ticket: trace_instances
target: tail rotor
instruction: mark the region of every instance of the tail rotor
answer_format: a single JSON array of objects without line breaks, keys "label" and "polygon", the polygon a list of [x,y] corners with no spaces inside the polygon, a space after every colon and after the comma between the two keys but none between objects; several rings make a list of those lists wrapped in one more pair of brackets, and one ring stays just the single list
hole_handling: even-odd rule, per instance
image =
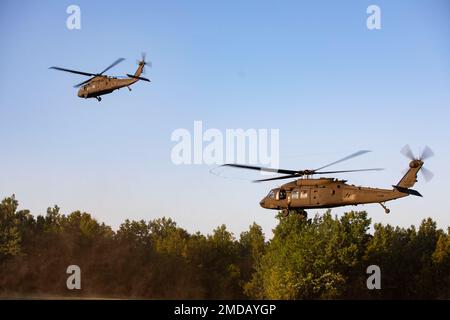
[{"label": "tail rotor", "polygon": [[[415,157],[409,145],[405,145],[401,150],[401,153],[406,157],[411,160],[410,165],[409,165],[411,168],[416,167],[419,165],[423,165],[424,161],[425,160],[433,156],[434,156],[434,152],[427,145],[422,151],[419,157]],[[433,178],[434,174],[429,170],[422,166],[420,170],[420,171],[424,178],[427,182],[431,180]]]},{"label": "tail rotor", "polygon": [[143,74],[147,73],[145,72],[145,66],[147,66],[150,68],[152,67],[152,62],[150,61],[147,62],[145,59],[146,59],[146,54],[147,53],[143,52],[141,54],[141,60],[137,60],[137,64],[142,65],[144,66],[143,70],[142,71]]}]

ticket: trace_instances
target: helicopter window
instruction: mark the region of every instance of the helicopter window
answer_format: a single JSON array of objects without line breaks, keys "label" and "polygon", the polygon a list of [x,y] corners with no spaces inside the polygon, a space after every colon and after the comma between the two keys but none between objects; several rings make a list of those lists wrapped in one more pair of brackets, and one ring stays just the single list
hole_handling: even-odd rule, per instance
[{"label": "helicopter window", "polygon": [[281,200],[286,199],[286,191],[284,190],[280,190],[278,193],[278,199]]},{"label": "helicopter window", "polygon": [[305,199],[308,198],[308,191],[304,190],[302,191],[301,192],[300,197],[301,199]]},{"label": "helicopter window", "polygon": [[295,200],[299,199],[299,191],[296,189],[292,191],[292,199]]},{"label": "helicopter window", "polygon": [[275,193],[272,189],[267,196],[269,198],[273,198],[271,199],[275,198]]}]

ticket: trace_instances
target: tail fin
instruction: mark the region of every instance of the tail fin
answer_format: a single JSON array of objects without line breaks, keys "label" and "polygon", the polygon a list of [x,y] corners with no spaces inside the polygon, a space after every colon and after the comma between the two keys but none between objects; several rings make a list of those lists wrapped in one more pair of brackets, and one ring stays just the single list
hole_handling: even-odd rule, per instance
[{"label": "tail fin", "polygon": [[420,170],[424,163],[422,160],[412,160],[409,165],[410,168],[409,168],[407,172],[403,177],[398,183],[397,186],[401,188],[405,188],[407,189],[412,187],[417,181],[417,174]]},{"label": "tail fin", "polygon": [[140,61],[137,69],[134,75],[134,77],[140,77],[142,73],[143,69],[145,65],[145,61],[143,60],[141,61]]},{"label": "tail fin", "polygon": [[150,68],[151,66],[151,62],[146,62],[145,57],[146,59],[146,54],[143,52],[141,55],[141,60],[138,60],[138,67],[134,75],[134,77],[139,78],[144,71],[144,67],[147,65],[149,65]]}]

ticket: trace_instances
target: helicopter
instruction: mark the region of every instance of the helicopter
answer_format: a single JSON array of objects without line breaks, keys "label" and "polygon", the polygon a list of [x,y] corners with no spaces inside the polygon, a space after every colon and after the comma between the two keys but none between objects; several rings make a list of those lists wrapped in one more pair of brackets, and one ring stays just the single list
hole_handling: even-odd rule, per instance
[{"label": "helicopter", "polygon": [[150,80],[140,75],[144,72],[144,66],[150,64],[145,61],[145,53],[143,53],[142,58],[138,63],[138,68],[134,74],[127,74],[127,78],[121,78],[106,76],[104,73],[126,59],[122,58],[119,58],[101,72],[99,73],[92,73],[84,72],[63,68],[53,66],[48,69],[53,69],[82,75],[92,77],[74,86],[76,88],[80,88],[77,95],[81,98],[96,98],[99,102],[102,100],[101,95],[109,94],[115,90],[126,87],[131,91],[130,86],[140,80],[150,82]]},{"label": "helicopter", "polygon": [[384,169],[380,168],[331,171],[323,171],[321,170],[371,151],[361,150],[341,159],[316,169],[296,170],[277,169],[237,164],[223,164],[222,166],[284,174],[276,177],[257,180],[252,181],[257,182],[296,178],[296,180],[289,182],[271,190],[259,203],[261,207],[268,209],[281,210],[281,216],[287,217],[292,211],[307,218],[306,209],[321,208],[330,208],[353,205],[376,203],[380,204],[387,214],[391,211],[386,207],[385,202],[405,197],[411,195],[423,197],[418,191],[411,189],[417,181],[417,174],[420,170],[427,181],[433,177],[433,173],[422,166],[425,160],[434,155],[433,151],[426,146],[419,157],[415,157],[408,144],[402,148],[401,153],[410,159],[408,170],[397,184],[391,189],[383,189],[358,186],[347,184],[347,180],[341,180],[333,178],[312,178],[313,175],[317,175],[369,171],[379,171]]}]

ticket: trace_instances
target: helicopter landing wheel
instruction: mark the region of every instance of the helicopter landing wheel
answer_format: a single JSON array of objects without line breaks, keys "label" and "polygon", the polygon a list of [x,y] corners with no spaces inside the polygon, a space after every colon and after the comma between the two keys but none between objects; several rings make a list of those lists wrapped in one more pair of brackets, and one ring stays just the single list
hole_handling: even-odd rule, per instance
[{"label": "helicopter landing wheel", "polygon": [[288,217],[289,215],[289,209],[282,209],[281,214],[282,217]]},{"label": "helicopter landing wheel", "polygon": [[387,208],[383,203],[379,203],[383,208],[384,209],[386,214],[389,214],[390,213],[390,209]]},{"label": "helicopter landing wheel", "polygon": [[103,99],[100,97],[96,97],[96,98],[98,101],[99,102]]},{"label": "helicopter landing wheel", "polygon": [[306,220],[307,218],[307,212],[305,210],[301,209],[302,210],[296,210],[297,214],[302,217]]}]

